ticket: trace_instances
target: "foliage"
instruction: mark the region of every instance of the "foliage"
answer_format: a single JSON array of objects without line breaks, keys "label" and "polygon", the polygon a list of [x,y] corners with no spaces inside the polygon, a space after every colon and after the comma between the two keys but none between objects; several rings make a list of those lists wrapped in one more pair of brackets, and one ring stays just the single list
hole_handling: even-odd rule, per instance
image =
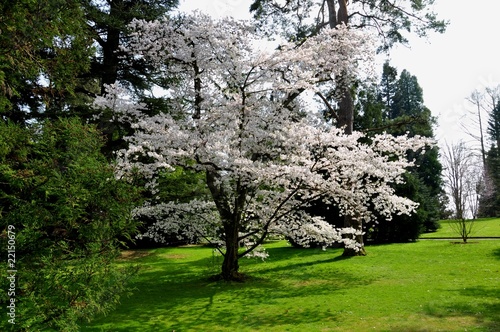
[{"label": "foliage", "polygon": [[[122,49],[128,48],[129,24],[135,19],[155,20],[163,18],[170,11],[178,5],[178,0],[126,0],[98,1],[86,0],[81,2],[87,21],[87,29],[96,46],[96,53],[90,59],[91,65],[89,71],[82,75],[82,83],[79,88],[79,98],[85,100],[91,98],[90,103],[83,104],[73,103],[72,108],[80,117],[94,121],[95,111],[88,106],[96,95],[104,95],[106,85],[118,82],[128,90],[128,94],[149,105],[154,105],[156,111],[168,111],[168,105],[164,97],[155,95],[154,88],[164,86],[170,79],[163,77],[159,77],[156,69],[141,59],[126,56]],[[132,130],[128,125],[113,121],[110,113],[105,116],[101,116],[98,122],[99,128],[106,137],[105,145],[102,150],[111,158],[113,152],[127,146],[122,137],[130,134]]]},{"label": "foliage", "polygon": [[500,151],[494,144],[487,153],[485,163],[486,170],[485,172],[484,187],[482,189],[483,196],[481,197],[479,213],[482,216],[500,216]]},{"label": "foliage", "polygon": [[336,26],[343,23],[358,29],[371,30],[379,35],[381,43],[380,49],[388,49],[397,43],[408,44],[407,34],[411,32],[421,37],[425,37],[429,31],[444,32],[448,23],[438,19],[436,14],[432,10],[433,0],[404,1],[394,2],[383,0],[362,0],[342,1],[328,0],[324,1],[314,0],[303,1],[297,0],[292,0],[284,2],[273,0],[254,0],[249,10],[254,13],[254,17],[259,21],[263,30],[269,34],[274,34],[279,30],[290,38],[294,38],[299,40],[317,33],[320,29],[326,26]]},{"label": "foliage", "polygon": [[[119,119],[133,123],[135,135],[129,138],[130,148],[119,153],[120,177],[138,171],[151,180],[149,187],[155,196],[158,190],[155,175],[159,170],[181,167],[205,173],[205,182],[211,194],[209,201],[193,200],[189,203],[173,202],[158,204],[154,201],[136,214],[149,217],[159,216],[158,221],[146,235],[162,240],[161,229],[177,229],[223,245],[222,278],[239,279],[238,259],[250,253],[264,257],[263,253],[256,250],[269,233],[276,232],[285,235],[329,243],[339,241],[356,250],[362,246],[351,237],[361,234],[361,227],[334,229],[320,217],[311,217],[301,208],[318,199],[336,204],[343,215],[347,215],[361,223],[371,219],[370,206],[384,217],[390,218],[392,212],[412,213],[415,203],[395,195],[390,183],[399,183],[405,168],[413,164],[405,159],[407,150],[417,150],[431,142],[427,139],[378,135],[373,137],[371,145],[361,143],[362,134],[344,135],[342,130],[331,127],[299,98],[304,91],[319,91],[327,85],[335,84],[334,75],[349,73],[354,77],[358,70],[354,63],[345,60],[353,56],[361,60],[370,52],[364,36],[342,27],[326,31],[301,45],[285,44],[274,52],[254,48],[254,27],[230,20],[214,21],[201,15],[187,18],[182,26],[172,22],[155,22],[135,21],[131,45],[132,56],[142,57],[167,70],[165,75],[177,75],[179,84],[168,89],[175,112],[150,116],[141,112],[145,107],[120,95],[120,86],[110,86],[107,96],[96,100],[96,107],[113,109]],[[239,242],[245,242],[247,247],[239,252]],[[334,52],[341,46],[345,53]]]},{"label": "foliage", "polygon": [[[357,123],[356,128],[369,134],[385,131],[396,136],[406,134],[433,137],[433,127],[435,120],[432,116],[430,110],[424,106],[423,93],[416,77],[404,69],[397,78],[397,69],[386,62],[383,67],[382,78],[380,84],[359,90],[357,102]],[[406,176],[405,184],[396,186],[397,193],[419,203],[416,213],[411,216],[395,216],[391,221],[379,220],[378,227],[367,232],[368,239],[377,242],[403,242],[417,239],[422,232],[435,231],[438,227],[437,221],[440,217],[441,211],[440,197],[443,191],[442,187],[441,172],[442,167],[439,159],[437,147],[433,147],[421,155],[409,154],[407,158],[414,159],[415,165]]]},{"label": "foliage", "polygon": [[500,134],[500,102],[497,102],[495,106],[490,112],[488,120],[487,132],[491,141],[493,143],[490,149],[487,151],[485,161],[485,172],[484,187],[482,188],[483,194],[480,204],[480,215],[485,216],[500,216]]},{"label": "foliage", "polygon": [[[158,189],[155,200],[163,202],[187,203],[193,200],[208,200],[210,193],[205,182],[205,174],[177,166],[174,170],[162,172],[158,175]],[[157,247],[162,245],[173,246],[192,243],[198,243],[202,240],[199,235],[195,236],[188,236],[180,229],[161,230],[162,236],[161,242],[155,240],[141,235],[147,232],[149,228],[153,227],[157,220],[163,218],[160,215],[152,217],[144,215],[137,216],[141,223],[139,227],[140,234],[136,238],[134,242],[129,244],[130,247],[139,248]],[[144,193],[146,197],[153,198],[149,193]],[[167,213],[164,218],[169,217]]]},{"label": "foliage", "polygon": [[427,331],[473,331],[477,332],[498,331],[500,319],[499,307],[500,303],[498,266],[500,255],[497,241],[487,240],[465,246],[443,241],[422,241],[406,244],[394,244],[370,247],[370,255],[362,258],[353,257],[348,259],[342,256],[342,249],[293,249],[283,241],[264,244],[271,256],[265,263],[258,260],[243,260],[241,265],[254,276],[245,283],[208,282],[207,277],[211,272],[213,249],[199,246],[168,248],[130,253],[130,263],[140,263],[143,268],[133,284],[137,289],[133,297],[124,300],[115,312],[106,317],[101,317],[82,327],[82,332],[103,331],[157,331],[295,331],[421,331],[424,324]]},{"label": "foliage", "polygon": [[20,124],[29,118],[45,117],[50,110],[53,102],[63,96],[68,96],[73,94],[78,83],[77,76],[89,69],[89,61],[92,51],[91,40],[83,26],[85,26],[85,19],[79,1],[69,0],[23,0],[19,1],[2,1],[0,5],[2,16],[0,23],[0,115]]},{"label": "foliage", "polygon": [[[91,320],[96,313],[108,313],[118,302],[119,296],[125,289],[125,284],[134,272],[132,268],[119,268],[112,264],[119,252],[120,239],[128,239],[136,230],[136,222],[131,219],[130,211],[137,202],[137,190],[125,183],[114,179],[113,170],[99,151],[103,141],[94,127],[82,125],[75,119],[34,125],[30,130],[6,123],[0,123],[0,165],[1,239],[2,247],[6,248],[6,231],[8,224],[15,228],[16,240],[15,250],[18,275],[16,293],[16,326],[18,330],[33,331],[44,331],[48,329],[78,331],[77,320]],[[2,272],[2,286],[6,281],[4,268]],[[6,293],[2,293],[2,303],[4,307]]]}]

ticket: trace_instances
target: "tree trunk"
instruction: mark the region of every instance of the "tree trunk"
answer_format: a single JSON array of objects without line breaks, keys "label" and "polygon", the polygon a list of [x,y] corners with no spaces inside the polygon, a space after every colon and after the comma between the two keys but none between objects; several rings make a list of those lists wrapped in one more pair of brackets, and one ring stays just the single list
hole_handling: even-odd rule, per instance
[{"label": "tree trunk", "polygon": [[350,88],[341,82],[338,82],[338,84],[341,84],[340,88],[342,95],[339,103],[338,120],[338,127],[343,127],[345,134],[349,135],[353,133],[354,111],[353,99],[350,92]]},{"label": "tree trunk", "polygon": [[[118,75],[118,69],[119,61],[117,52],[120,46],[120,30],[111,24],[107,26],[106,40],[105,43],[102,47],[103,59],[101,77],[101,95],[104,95],[105,91],[105,86],[116,82]],[[124,6],[121,1],[112,1],[110,4],[110,12],[109,16],[112,20],[115,17],[119,17],[120,6]]]},{"label": "tree trunk", "polygon": [[[363,235],[358,235],[356,236],[356,240],[360,245],[361,243],[361,247],[359,251],[349,248],[344,248],[343,256],[365,256],[366,252],[364,246]],[[351,227],[357,230],[361,230],[362,232],[362,223],[359,219],[354,219],[350,216],[345,215],[344,220],[344,227]]]},{"label": "tree trunk", "polygon": [[238,252],[239,247],[238,236],[238,230],[239,228],[237,224],[231,220],[226,222],[224,227],[225,231],[225,239],[226,251],[224,255],[224,259],[222,264],[221,275],[220,274],[221,279],[228,281],[243,281],[243,275],[239,273]]},{"label": "tree trunk", "polygon": [[338,0],[339,6],[338,14],[337,19],[337,24],[339,24],[343,23],[347,25],[348,23],[348,18],[347,1],[345,0]]},{"label": "tree trunk", "polygon": [[223,185],[219,181],[220,174],[214,170],[206,170],[206,176],[207,184],[222,221],[225,235],[225,249],[224,258],[221,269],[221,273],[216,278],[228,281],[242,281],[244,276],[239,273],[238,255],[239,243],[240,217],[239,213],[240,209],[241,194],[239,200],[236,200],[236,206],[233,211],[228,201],[228,195]]},{"label": "tree trunk", "polygon": [[[349,135],[353,133],[354,111],[354,104],[350,89],[350,87],[341,80],[343,79],[337,79],[337,84],[341,95],[339,103],[337,127],[344,127],[344,132]],[[347,0],[338,0],[338,11],[335,10],[335,5],[334,0],[327,0],[329,13],[329,19],[330,27],[333,28],[340,24],[348,25],[348,15]],[[352,249],[345,248],[343,255],[346,256],[363,256],[367,254],[364,248],[363,236],[360,235],[355,238],[361,244],[361,248],[358,252]],[[349,216],[344,216],[344,227],[352,227],[356,229],[362,230],[362,222],[359,220],[353,220],[353,218]]]}]

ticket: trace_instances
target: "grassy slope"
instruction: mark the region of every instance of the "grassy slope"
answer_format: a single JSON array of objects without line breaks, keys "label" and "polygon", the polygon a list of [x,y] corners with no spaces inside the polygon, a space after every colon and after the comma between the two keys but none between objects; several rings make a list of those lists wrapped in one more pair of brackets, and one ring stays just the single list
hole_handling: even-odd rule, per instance
[{"label": "grassy slope", "polygon": [[[500,218],[486,218],[482,219],[478,219],[473,222],[473,229],[470,237],[487,237],[491,236],[496,237],[500,237]],[[445,220],[441,222],[441,228],[437,232],[424,234],[420,237],[423,238],[450,237],[459,237],[459,235],[456,231],[451,225],[456,222],[452,220]]]},{"label": "grassy slope", "polygon": [[490,240],[464,245],[452,244],[448,241],[424,241],[408,244],[397,244],[368,247],[368,257],[341,258],[341,250],[294,249],[282,242],[268,243],[269,259],[264,262],[245,259],[241,261],[241,270],[253,277],[245,283],[209,283],[206,277],[217,269],[220,258],[213,257],[211,249],[202,247],[166,248],[144,252],[148,256],[132,259],[144,268],[133,285],[137,288],[133,296],[122,301],[122,305],[107,317],[102,317],[83,327],[83,331],[298,331],[462,331],[500,331],[500,241]]}]

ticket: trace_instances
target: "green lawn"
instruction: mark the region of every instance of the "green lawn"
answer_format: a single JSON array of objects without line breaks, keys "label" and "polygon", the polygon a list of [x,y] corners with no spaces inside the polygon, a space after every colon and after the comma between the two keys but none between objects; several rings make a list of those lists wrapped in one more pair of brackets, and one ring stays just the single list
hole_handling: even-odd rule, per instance
[{"label": "green lawn", "polygon": [[407,244],[396,244],[367,247],[368,257],[342,258],[340,249],[294,249],[284,241],[274,242],[267,245],[270,256],[265,262],[246,258],[241,261],[241,271],[253,277],[244,283],[209,282],[207,277],[217,270],[221,257],[213,256],[210,248],[198,246],[127,252],[132,255],[125,261],[139,263],[143,268],[133,284],[135,290],[132,296],[124,299],[116,311],[106,317],[100,317],[89,324],[83,324],[83,331],[263,331],[500,331],[500,240],[484,240],[465,245],[442,241],[426,241]]},{"label": "green lawn", "polygon": [[[472,237],[500,237],[500,218],[485,218],[473,221],[473,226],[472,233],[469,235]],[[420,238],[427,238],[450,237],[459,237],[459,234],[453,229],[453,225],[451,225],[457,221],[449,220],[444,220],[440,222],[441,228],[436,232],[423,234]]]}]

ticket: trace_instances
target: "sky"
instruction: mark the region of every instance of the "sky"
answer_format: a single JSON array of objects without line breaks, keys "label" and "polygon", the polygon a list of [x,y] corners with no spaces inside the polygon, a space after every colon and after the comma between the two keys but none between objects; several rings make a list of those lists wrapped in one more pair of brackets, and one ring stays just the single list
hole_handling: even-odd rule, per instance
[{"label": "sky", "polygon": [[[439,120],[435,132],[440,145],[456,143],[461,140],[474,144],[474,140],[464,130],[463,125],[475,130],[471,120],[475,107],[466,100],[474,90],[483,90],[487,87],[494,87],[500,84],[500,46],[499,42],[500,24],[498,17],[500,10],[500,0],[477,0],[473,1],[435,0],[434,10],[440,19],[447,19],[450,23],[445,34],[431,33],[427,39],[411,38],[409,47],[399,46],[393,49],[389,55],[379,58],[382,64],[388,57],[391,65],[396,67],[400,73],[404,68],[416,76],[424,94],[424,103]],[[215,17],[232,16],[239,19],[250,19],[248,9],[252,0],[180,0],[180,10],[187,11],[198,9]]]}]

